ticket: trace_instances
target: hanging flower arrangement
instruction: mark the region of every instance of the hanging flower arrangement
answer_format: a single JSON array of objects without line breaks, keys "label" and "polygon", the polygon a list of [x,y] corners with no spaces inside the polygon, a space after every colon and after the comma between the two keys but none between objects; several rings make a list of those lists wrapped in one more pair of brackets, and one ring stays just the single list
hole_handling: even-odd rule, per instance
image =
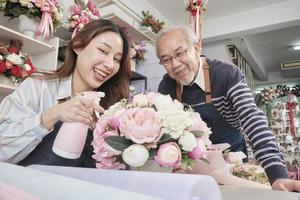
[{"label": "hanging flower arrangement", "polygon": [[158,33],[163,27],[165,24],[165,22],[161,21],[160,21],[153,16],[149,11],[145,12],[146,11],[142,11],[143,17],[143,19],[141,23],[141,26],[150,27],[151,27],[151,28],[154,33]]},{"label": "hanging flower arrangement", "polygon": [[61,25],[62,13],[62,8],[60,5],[58,0],[7,0],[1,3],[2,12],[4,10],[4,16],[7,16],[13,18],[19,17],[21,15],[25,15],[30,18],[37,19],[40,23],[36,35],[37,36],[43,35],[43,36],[47,41],[49,38],[49,34],[51,33],[57,28]]},{"label": "hanging flower arrangement", "polygon": [[132,47],[130,49],[130,57],[133,59],[138,63],[138,62],[146,60],[145,59],[145,54],[148,50],[146,48],[146,42],[144,41],[139,42],[141,43],[133,43]]},{"label": "hanging flower arrangement", "polygon": [[74,33],[72,33],[72,39],[76,34],[77,32],[81,31],[81,30],[84,26],[85,25],[91,21],[94,20],[100,19],[100,13],[98,9],[96,7],[94,3],[90,0],[86,3],[83,1],[79,0],[75,0],[75,6],[74,4],[71,8],[71,15],[69,19],[68,18],[69,26],[69,30]]},{"label": "hanging flower arrangement", "polygon": [[196,15],[196,13],[198,9],[206,11],[206,7],[208,2],[207,0],[185,0],[186,10],[187,11],[193,16],[195,17]]}]

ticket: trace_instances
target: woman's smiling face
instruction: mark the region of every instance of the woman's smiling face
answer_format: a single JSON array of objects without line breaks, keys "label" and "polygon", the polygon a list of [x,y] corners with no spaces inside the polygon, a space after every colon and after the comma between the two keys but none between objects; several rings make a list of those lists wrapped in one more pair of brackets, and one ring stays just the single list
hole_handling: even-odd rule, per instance
[{"label": "woman's smiling face", "polygon": [[119,34],[114,32],[104,32],[93,38],[89,44],[85,48],[81,49],[76,49],[77,58],[75,70],[73,76],[73,80],[74,84],[78,86],[79,92],[85,90],[93,90],[99,87],[106,81],[116,74],[119,70],[122,57],[123,53],[123,41]]}]

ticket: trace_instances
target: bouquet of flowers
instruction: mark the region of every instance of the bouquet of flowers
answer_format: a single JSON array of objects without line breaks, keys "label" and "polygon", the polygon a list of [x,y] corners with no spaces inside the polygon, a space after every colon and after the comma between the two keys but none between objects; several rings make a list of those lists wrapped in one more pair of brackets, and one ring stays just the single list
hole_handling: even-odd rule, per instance
[{"label": "bouquet of flowers", "polygon": [[18,17],[21,15],[25,15],[31,18],[37,19],[41,22],[36,33],[37,36],[43,34],[45,39],[49,39],[49,34],[53,32],[53,30],[60,26],[61,22],[62,14],[62,8],[60,5],[58,0],[6,0],[5,6],[3,10],[4,11],[4,15],[13,18]]},{"label": "bouquet of flowers", "polygon": [[136,61],[137,62],[145,60],[145,53],[147,52],[146,45],[145,41],[141,41],[140,43],[133,43],[131,48],[130,51],[130,57]]},{"label": "bouquet of flowers", "polygon": [[32,63],[28,55],[24,54],[23,55],[20,51],[23,45],[21,41],[17,40],[10,40],[9,45],[9,47],[6,47],[3,42],[0,41],[0,74],[4,74],[5,76],[10,78],[16,83],[21,82],[22,80],[36,71],[36,68]]},{"label": "bouquet of flowers", "polygon": [[238,164],[240,165],[235,165],[232,169],[232,174],[236,176],[247,180],[260,183],[266,185],[270,185],[266,174],[263,168],[257,165],[249,164]]},{"label": "bouquet of flowers", "polygon": [[165,22],[161,22],[157,19],[155,19],[155,18],[152,14],[151,15],[149,11],[145,12],[146,11],[142,11],[143,17],[143,21],[142,19],[141,25],[147,27],[151,27],[152,31],[155,33],[157,33],[162,29],[165,24]]},{"label": "bouquet of flowers", "polygon": [[202,120],[199,114],[194,112],[190,108],[185,109],[183,105],[176,100],[173,101],[170,96],[152,92],[145,94],[138,94],[133,96],[132,100],[123,100],[115,104],[105,111],[96,124],[94,132],[94,139],[92,143],[94,150],[93,158],[97,161],[96,167],[106,169],[119,169],[138,168],[143,167],[149,160],[162,167],[171,168],[172,170],[187,169],[192,165],[195,160],[201,160],[205,161],[205,153],[207,149],[211,144],[209,138],[210,130]]},{"label": "bouquet of flowers", "polygon": [[90,0],[86,3],[80,0],[75,0],[75,6],[74,4],[71,8],[71,15],[69,19],[68,18],[69,25],[69,29],[73,32],[72,35],[72,39],[76,34],[77,32],[81,30],[84,26],[84,25],[88,23],[92,20],[95,20],[100,18],[100,13],[98,9],[96,7],[94,3]]}]

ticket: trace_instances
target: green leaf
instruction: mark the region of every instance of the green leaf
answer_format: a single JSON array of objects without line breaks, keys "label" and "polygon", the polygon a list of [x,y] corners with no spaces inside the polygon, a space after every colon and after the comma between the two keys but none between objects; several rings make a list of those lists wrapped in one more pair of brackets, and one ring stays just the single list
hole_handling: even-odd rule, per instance
[{"label": "green leaf", "polygon": [[104,139],[106,143],[112,147],[113,148],[119,151],[122,151],[128,147],[132,144],[133,144],[133,142],[124,138],[120,136],[109,136]]},{"label": "green leaf", "polygon": [[195,137],[202,137],[204,134],[204,132],[199,130],[195,130],[190,132],[193,133]]},{"label": "green leaf", "polygon": [[151,149],[150,148],[149,155],[149,159],[154,159],[155,154],[156,156],[157,149],[153,149],[155,148]]},{"label": "green leaf", "polygon": [[167,134],[162,134],[164,135],[160,138],[159,142],[162,143],[166,142],[172,139],[171,135]]}]

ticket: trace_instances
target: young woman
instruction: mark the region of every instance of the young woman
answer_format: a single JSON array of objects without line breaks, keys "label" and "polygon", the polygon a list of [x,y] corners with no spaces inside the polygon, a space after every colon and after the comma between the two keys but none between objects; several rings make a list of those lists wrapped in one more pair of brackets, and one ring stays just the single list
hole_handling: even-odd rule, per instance
[{"label": "young woman", "polygon": [[[90,144],[92,139],[91,131],[89,131],[84,151],[82,155],[79,159],[73,160],[65,159],[58,156],[52,152],[52,148],[53,142],[60,127],[63,122],[81,122],[92,124],[94,119],[93,116],[93,109],[102,112],[111,105],[123,98],[128,98],[130,70],[128,48],[128,42],[126,38],[126,34],[116,25],[110,21],[101,19],[93,21],[86,25],[70,42],[66,49],[65,56],[65,61],[62,67],[54,72],[38,72],[34,77],[28,78],[11,94],[4,99],[0,106],[0,161],[15,163],[22,165],[39,164],[94,167],[94,163],[92,157],[92,148]],[[95,91],[93,90],[105,92],[105,98],[101,99],[100,107],[92,107],[90,102],[78,94],[85,91]]]}]

